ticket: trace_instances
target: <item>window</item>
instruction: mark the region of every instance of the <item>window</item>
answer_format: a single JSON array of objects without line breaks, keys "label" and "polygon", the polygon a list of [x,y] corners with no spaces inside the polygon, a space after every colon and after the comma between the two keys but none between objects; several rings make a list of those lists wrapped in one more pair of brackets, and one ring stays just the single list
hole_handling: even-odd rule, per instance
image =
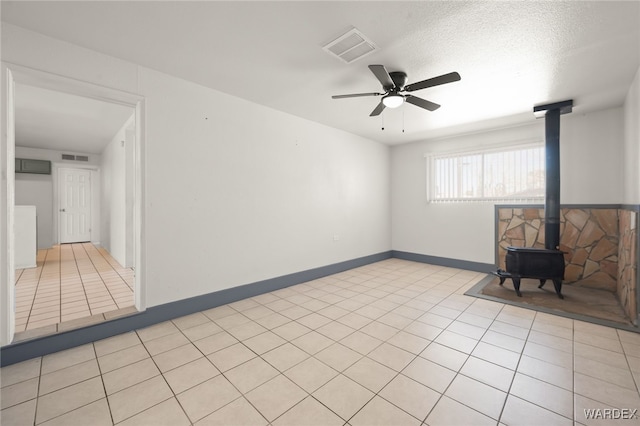
[{"label": "window", "polygon": [[545,196],[545,152],[543,143],[530,144],[496,148],[479,151],[427,155],[428,202],[494,201],[538,201]]}]

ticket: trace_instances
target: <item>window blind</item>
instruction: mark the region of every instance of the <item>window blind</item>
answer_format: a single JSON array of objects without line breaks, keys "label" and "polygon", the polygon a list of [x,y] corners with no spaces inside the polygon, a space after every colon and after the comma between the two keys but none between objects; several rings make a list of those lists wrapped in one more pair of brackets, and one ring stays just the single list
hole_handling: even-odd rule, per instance
[{"label": "window blind", "polygon": [[427,155],[428,198],[430,202],[500,201],[536,201],[544,197],[545,189],[545,151],[542,143],[514,146],[475,151],[440,154]]}]

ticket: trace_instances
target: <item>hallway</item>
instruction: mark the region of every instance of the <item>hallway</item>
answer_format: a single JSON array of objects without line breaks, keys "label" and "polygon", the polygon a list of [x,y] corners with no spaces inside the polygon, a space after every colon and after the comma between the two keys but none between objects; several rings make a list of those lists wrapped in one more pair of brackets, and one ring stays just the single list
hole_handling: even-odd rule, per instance
[{"label": "hallway", "polygon": [[16,270],[16,333],[22,332],[130,307],[134,305],[133,289],[134,285],[134,271],[130,268],[124,268],[117,263],[104,248],[99,248],[90,243],[56,245],[49,249],[38,250],[37,261],[37,268]]}]

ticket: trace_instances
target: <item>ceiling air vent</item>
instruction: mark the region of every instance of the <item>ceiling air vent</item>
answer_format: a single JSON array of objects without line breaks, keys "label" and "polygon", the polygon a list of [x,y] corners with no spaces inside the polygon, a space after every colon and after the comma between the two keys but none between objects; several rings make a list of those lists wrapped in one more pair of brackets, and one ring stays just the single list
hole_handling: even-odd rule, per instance
[{"label": "ceiling air vent", "polygon": [[84,162],[88,162],[89,158],[90,157],[82,155],[62,154],[62,160],[80,161]]},{"label": "ceiling air vent", "polygon": [[346,33],[336,39],[323,47],[324,50],[346,63],[351,63],[377,50],[377,46],[357,29],[353,28]]}]

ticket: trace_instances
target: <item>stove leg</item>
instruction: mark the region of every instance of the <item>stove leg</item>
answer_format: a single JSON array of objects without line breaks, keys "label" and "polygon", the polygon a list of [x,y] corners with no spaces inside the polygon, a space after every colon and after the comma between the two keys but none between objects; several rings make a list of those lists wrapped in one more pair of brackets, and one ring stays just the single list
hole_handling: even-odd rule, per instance
[{"label": "stove leg", "polygon": [[562,284],[562,280],[558,279],[553,279],[554,287],[558,296],[560,299],[564,299],[564,297],[561,293]]},{"label": "stove leg", "polygon": [[501,285],[501,287],[504,283],[506,278],[504,277],[500,277],[499,280],[499,285]]},{"label": "stove leg", "polygon": [[518,297],[522,297],[520,290],[520,278],[518,277],[512,277],[512,279],[515,291]]},{"label": "stove leg", "polygon": [[542,288],[546,282],[546,279],[540,279],[540,286],[539,284],[538,288]]}]

